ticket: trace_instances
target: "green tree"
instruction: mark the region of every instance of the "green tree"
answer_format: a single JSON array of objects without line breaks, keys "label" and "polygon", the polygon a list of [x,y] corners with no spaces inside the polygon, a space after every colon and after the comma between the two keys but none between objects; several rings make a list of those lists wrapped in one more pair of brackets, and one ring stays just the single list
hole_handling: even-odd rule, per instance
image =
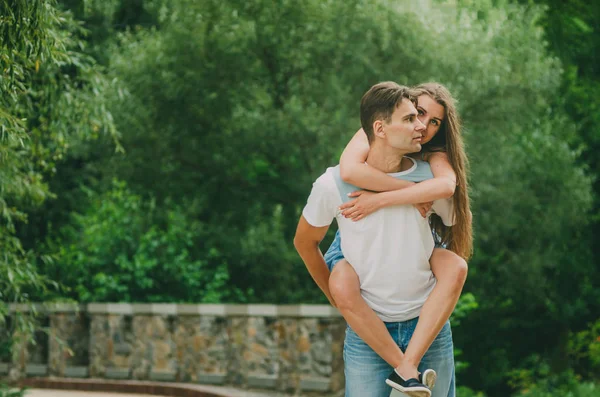
[{"label": "green tree", "polygon": [[[65,204],[42,234],[26,234],[33,248],[47,239],[57,242],[78,280],[71,296],[81,299],[202,300],[200,295],[159,294],[147,285],[163,264],[153,265],[155,257],[174,262],[170,269],[196,278],[197,285],[210,285],[209,273],[186,271],[195,265],[214,272],[221,265],[232,293],[220,293],[214,299],[243,302],[324,302],[290,244],[295,226],[313,180],[328,166],[336,163],[342,147],[358,127],[358,101],[365,90],[377,81],[392,80],[407,84],[436,80],[446,84],[459,99],[471,161],[473,209],[476,232],[476,248],[466,289],[479,304],[456,328],[455,339],[462,351],[461,360],[472,365],[461,381],[492,396],[509,395],[516,386],[509,384],[516,372],[534,364],[538,373],[563,371],[559,363],[567,363],[570,331],[578,332],[594,320],[598,294],[592,287],[599,274],[587,245],[593,196],[592,183],[577,146],[581,132],[568,107],[578,101],[564,95],[565,72],[559,58],[549,55],[540,24],[548,14],[540,6],[512,4],[507,1],[412,2],[370,1],[203,1],[112,1],[104,3],[90,0],[71,4],[89,29],[90,54],[106,66],[114,85],[103,87],[103,98],[121,133],[126,155],[116,155],[110,139],[81,144],[56,166],[62,178],[51,179],[51,186]],[[111,268],[114,275],[85,272],[87,260]],[[127,194],[117,200],[112,179],[125,181]],[[138,266],[146,267],[139,282],[122,277]],[[133,8],[144,20],[126,16]],[[81,245],[77,236],[87,236],[89,244]],[[182,238],[179,232],[189,228],[193,233]],[[183,260],[168,250],[185,253]],[[68,275],[49,273],[60,279]],[[136,237],[127,241],[127,231]]]},{"label": "green tree", "polygon": [[[588,270],[599,262],[600,254],[600,247],[594,243],[600,239],[600,183],[598,177],[600,173],[600,162],[597,154],[600,149],[600,134],[596,127],[600,121],[598,110],[600,106],[600,72],[596,69],[599,55],[597,50],[600,40],[600,27],[597,22],[600,15],[600,4],[575,0],[564,1],[540,0],[534,3],[545,5],[546,11],[538,23],[544,30],[544,36],[548,42],[550,51],[562,60],[564,67],[561,86],[562,109],[567,113],[575,131],[570,140],[573,145],[579,147],[581,151],[579,162],[585,165],[591,174],[595,176],[593,183],[594,197],[593,208],[589,216],[590,222],[584,234],[580,236],[581,246],[588,246],[592,251],[593,256],[585,261],[591,265],[583,268],[579,274],[587,286],[585,294],[573,297],[571,301],[580,308],[587,302],[589,313],[581,317],[571,316],[571,329],[580,331],[585,329],[587,322],[597,321],[600,310],[600,291],[592,286],[600,284],[600,274],[596,269]],[[579,374],[590,374],[587,365],[575,365]],[[566,363],[564,353],[555,360],[557,366]],[[574,268],[578,273],[584,260],[574,262]],[[566,333],[563,329],[564,339],[566,339]],[[580,251],[574,247],[574,252]]]},{"label": "green tree", "polygon": [[[17,0],[0,2],[0,68],[3,74],[0,80],[0,200],[0,244],[2,251],[0,258],[0,326],[4,329],[9,303],[28,303],[32,293],[39,293],[53,284],[34,266],[37,260],[51,260],[23,245],[17,229],[28,221],[27,212],[53,196],[45,180],[56,171],[56,165],[68,148],[85,138],[105,132],[115,134],[111,117],[103,102],[101,91],[108,85],[95,67],[94,60],[78,52],[83,42],[74,39],[82,30],[69,14],[59,11],[54,1],[44,0],[27,1]],[[17,330],[28,335],[34,330],[32,322],[16,313],[12,319],[10,333]]]},{"label": "green tree", "polygon": [[187,217],[181,207],[172,205],[162,217],[153,200],[145,200],[131,192],[123,182],[114,181],[112,189],[102,194],[86,189],[89,206],[83,214],[72,213],[72,222],[58,230],[58,240],[51,245],[56,251],[56,261],[44,267],[44,272],[69,287],[68,295],[81,302],[201,302],[212,303],[222,301],[236,290],[225,287],[228,280],[227,270],[217,252],[199,250],[195,243],[211,237],[204,224]]}]

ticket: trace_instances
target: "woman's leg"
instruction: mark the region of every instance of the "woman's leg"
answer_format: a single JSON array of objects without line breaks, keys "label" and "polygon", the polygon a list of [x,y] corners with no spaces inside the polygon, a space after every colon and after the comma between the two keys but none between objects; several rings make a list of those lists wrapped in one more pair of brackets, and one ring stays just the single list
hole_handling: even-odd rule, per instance
[{"label": "woman's leg", "polygon": [[467,265],[465,261],[457,255],[449,250],[436,248],[431,257],[430,262],[433,272],[437,279],[436,285],[422,308],[418,323],[405,354],[400,349],[389,334],[385,325],[363,299],[360,293],[360,283],[357,275],[352,267],[346,260],[342,260],[335,265],[329,280],[330,290],[338,308],[349,325],[360,338],[401,375],[404,379],[417,378],[418,374],[417,368],[423,356],[450,316],[458,300],[466,279]]},{"label": "woman's leg", "polygon": [[[330,290],[337,307],[351,328],[373,351],[394,368],[398,367],[403,360],[403,354],[400,348],[394,341],[383,322],[367,304],[361,296],[359,279],[353,267],[345,259],[338,262],[333,269],[329,281]],[[416,365],[414,375],[404,379],[416,376]]]},{"label": "woman's leg", "polygon": [[455,373],[454,350],[450,322],[447,321],[423,357],[419,366],[420,370],[432,369],[436,371],[437,375],[437,380],[434,387],[431,391],[431,397],[455,397]]},{"label": "woman's leg", "polygon": [[399,371],[404,367],[411,368],[418,365],[436,337],[451,315],[457,303],[466,279],[468,269],[466,261],[453,252],[442,248],[435,248],[430,260],[430,264],[433,272],[437,279],[437,283],[422,308],[416,328],[407,348]]}]

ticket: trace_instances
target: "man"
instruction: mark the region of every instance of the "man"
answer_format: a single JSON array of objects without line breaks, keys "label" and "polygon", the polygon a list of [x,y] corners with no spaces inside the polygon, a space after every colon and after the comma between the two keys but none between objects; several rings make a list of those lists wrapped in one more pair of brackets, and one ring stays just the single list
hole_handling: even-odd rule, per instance
[{"label": "man", "polygon": [[[402,350],[406,349],[416,325],[418,313],[436,283],[428,261],[434,247],[433,239],[428,222],[411,206],[396,206],[384,208],[357,222],[347,219],[341,215],[339,208],[350,191],[358,189],[341,181],[338,166],[328,169],[315,183],[299,223],[294,242],[312,277],[330,301],[335,306],[328,284],[329,271],[318,246],[333,219],[337,219],[342,239],[342,250],[359,277],[362,297],[383,321],[393,338]],[[369,139],[370,149],[367,161],[370,165],[394,176],[419,182],[433,177],[428,163],[403,156],[420,151],[420,139],[425,128],[419,120],[408,88],[391,82],[374,85],[363,97],[361,104],[361,124]],[[391,389],[384,383],[392,369],[348,327],[344,348],[347,397],[388,396]],[[450,328],[446,324],[422,360],[422,368],[432,368],[438,372],[438,380],[433,397],[453,396],[453,350]],[[408,390],[418,391],[414,395],[429,396],[432,392],[417,380],[391,379],[402,384]],[[434,202],[433,208],[447,223],[451,225],[451,209],[445,201]]]}]

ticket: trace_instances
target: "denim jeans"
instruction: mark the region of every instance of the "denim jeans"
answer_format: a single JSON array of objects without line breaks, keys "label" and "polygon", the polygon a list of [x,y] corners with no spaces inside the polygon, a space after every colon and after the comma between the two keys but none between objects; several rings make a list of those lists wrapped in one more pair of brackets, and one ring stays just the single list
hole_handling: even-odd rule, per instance
[{"label": "denim jeans", "polygon": [[[357,335],[351,328],[347,326],[344,347],[344,367],[346,382],[345,397],[389,397],[392,389],[384,382],[393,369],[367,345]],[[435,386],[432,390],[432,397],[455,397],[455,379],[452,335],[449,321],[442,329],[423,358],[418,368],[421,373],[428,368],[434,369],[437,373],[437,380]],[[385,323],[388,331],[401,350],[405,351],[411,338],[419,318],[417,318],[403,322]],[[395,390],[393,396],[403,396]]]},{"label": "denim jeans", "polygon": [[339,230],[335,233],[335,237],[332,243],[324,255],[325,261],[331,273],[335,264],[344,258],[341,248],[341,239]]}]

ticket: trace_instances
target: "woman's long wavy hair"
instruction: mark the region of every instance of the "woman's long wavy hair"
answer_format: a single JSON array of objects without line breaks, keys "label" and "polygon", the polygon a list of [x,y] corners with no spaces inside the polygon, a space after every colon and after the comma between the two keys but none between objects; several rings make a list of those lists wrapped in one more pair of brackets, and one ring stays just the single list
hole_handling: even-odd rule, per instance
[{"label": "woman's long wavy hair", "polygon": [[428,95],[445,108],[445,117],[437,133],[432,140],[423,145],[422,152],[446,151],[450,163],[456,175],[457,184],[453,198],[454,202],[454,216],[455,224],[451,227],[446,227],[438,216],[430,217],[432,227],[441,238],[442,242],[448,244],[448,248],[466,260],[471,257],[473,250],[473,244],[472,223],[468,190],[468,162],[461,133],[461,123],[456,108],[456,102],[447,88],[438,83],[425,83],[414,87],[414,96]]}]

